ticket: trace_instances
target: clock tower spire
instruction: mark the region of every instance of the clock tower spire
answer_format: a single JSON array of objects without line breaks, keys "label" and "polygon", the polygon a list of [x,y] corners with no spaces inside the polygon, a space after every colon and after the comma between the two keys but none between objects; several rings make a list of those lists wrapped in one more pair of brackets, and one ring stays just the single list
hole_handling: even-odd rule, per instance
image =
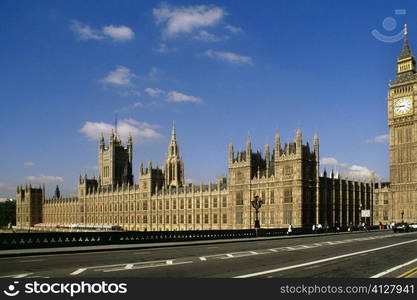
[{"label": "clock tower spire", "polygon": [[404,32],[404,38],[403,47],[399,57],[398,56],[397,63],[397,80],[395,81],[401,81],[408,80],[413,77],[414,73],[416,73],[416,64],[415,59],[410,48],[408,40],[408,31],[407,26],[405,23]]}]

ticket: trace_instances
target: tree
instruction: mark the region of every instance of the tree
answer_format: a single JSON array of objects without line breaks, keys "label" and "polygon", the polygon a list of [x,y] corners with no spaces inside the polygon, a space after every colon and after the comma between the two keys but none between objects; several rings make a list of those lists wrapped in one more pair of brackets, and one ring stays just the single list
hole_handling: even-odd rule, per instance
[{"label": "tree", "polygon": [[14,201],[6,201],[2,203],[0,203],[0,225],[1,227],[8,226],[9,223],[12,223],[12,225],[16,225],[16,202]]},{"label": "tree", "polygon": [[59,199],[60,197],[60,191],[58,185],[56,186],[55,195],[54,194],[55,198]]}]

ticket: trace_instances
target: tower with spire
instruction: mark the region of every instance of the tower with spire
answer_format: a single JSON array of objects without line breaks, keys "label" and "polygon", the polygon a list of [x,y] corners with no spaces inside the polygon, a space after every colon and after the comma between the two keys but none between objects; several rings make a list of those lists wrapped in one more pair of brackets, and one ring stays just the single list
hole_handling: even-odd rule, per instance
[{"label": "tower with spire", "polygon": [[164,165],[164,184],[166,188],[173,187],[179,187],[183,186],[185,182],[184,177],[184,165],[181,157],[179,151],[179,146],[177,141],[175,123],[173,123],[172,131],[171,136],[170,142],[168,147],[167,156]]},{"label": "tower with spire", "polygon": [[397,60],[397,66],[396,79],[389,85],[388,102],[389,149],[390,151],[390,189],[392,193],[392,206],[390,205],[390,213],[386,213],[391,220],[402,221],[402,212],[404,212],[404,221],[414,221],[411,219],[417,215],[417,179],[415,175],[417,172],[417,168],[415,152],[417,148],[417,111],[416,107],[417,103],[417,82],[416,63],[409,44],[408,31],[407,26],[404,27],[404,39],[401,52]]}]

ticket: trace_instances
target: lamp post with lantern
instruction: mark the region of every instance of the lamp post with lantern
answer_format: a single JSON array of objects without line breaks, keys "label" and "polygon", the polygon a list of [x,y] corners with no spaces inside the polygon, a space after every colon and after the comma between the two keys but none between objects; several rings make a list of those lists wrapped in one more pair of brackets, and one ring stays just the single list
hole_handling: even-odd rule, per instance
[{"label": "lamp post with lantern", "polygon": [[255,230],[255,235],[258,236],[258,229],[260,228],[259,215],[259,210],[261,207],[263,203],[262,198],[261,200],[259,196],[254,196],[254,198],[251,202],[252,207],[255,209],[255,222],[254,226]]}]

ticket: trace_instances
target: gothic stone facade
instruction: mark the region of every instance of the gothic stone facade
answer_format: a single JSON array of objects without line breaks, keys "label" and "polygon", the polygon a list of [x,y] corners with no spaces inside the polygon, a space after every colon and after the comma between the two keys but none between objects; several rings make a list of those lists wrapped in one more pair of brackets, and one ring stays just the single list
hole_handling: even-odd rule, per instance
[{"label": "gothic stone facade", "polygon": [[184,166],[179,150],[174,126],[164,167],[154,166],[151,161],[146,168],[140,163],[138,183],[133,181],[132,166],[132,140],[130,136],[125,148],[117,134],[112,134],[107,147],[103,137],[99,140],[99,178],[89,178],[85,175],[79,178],[78,196],[70,198],[60,197],[45,198],[45,187],[19,186],[17,192],[17,227],[28,227],[40,223],[55,225],[60,224],[117,225],[127,230],[155,231],[168,230],[253,229],[254,219],[254,211],[250,202],[257,195],[264,201],[260,211],[260,223],[263,228],[273,228],[286,227],[290,224],[296,227],[309,226],[315,223],[332,226],[354,224],[360,222],[359,209],[371,208],[373,192],[373,180],[369,183],[345,179],[325,172],[320,177],[319,170],[319,139],[315,135],[312,149],[308,143],[303,144],[301,131],[297,130],[294,141],[281,145],[279,133],[275,137],[274,148],[271,152],[269,145],[265,146],[264,154],[252,151],[250,139],[247,140],[245,150],[235,153],[233,145],[229,145],[228,166],[228,178],[220,178],[214,183],[196,185],[184,183]]}]

